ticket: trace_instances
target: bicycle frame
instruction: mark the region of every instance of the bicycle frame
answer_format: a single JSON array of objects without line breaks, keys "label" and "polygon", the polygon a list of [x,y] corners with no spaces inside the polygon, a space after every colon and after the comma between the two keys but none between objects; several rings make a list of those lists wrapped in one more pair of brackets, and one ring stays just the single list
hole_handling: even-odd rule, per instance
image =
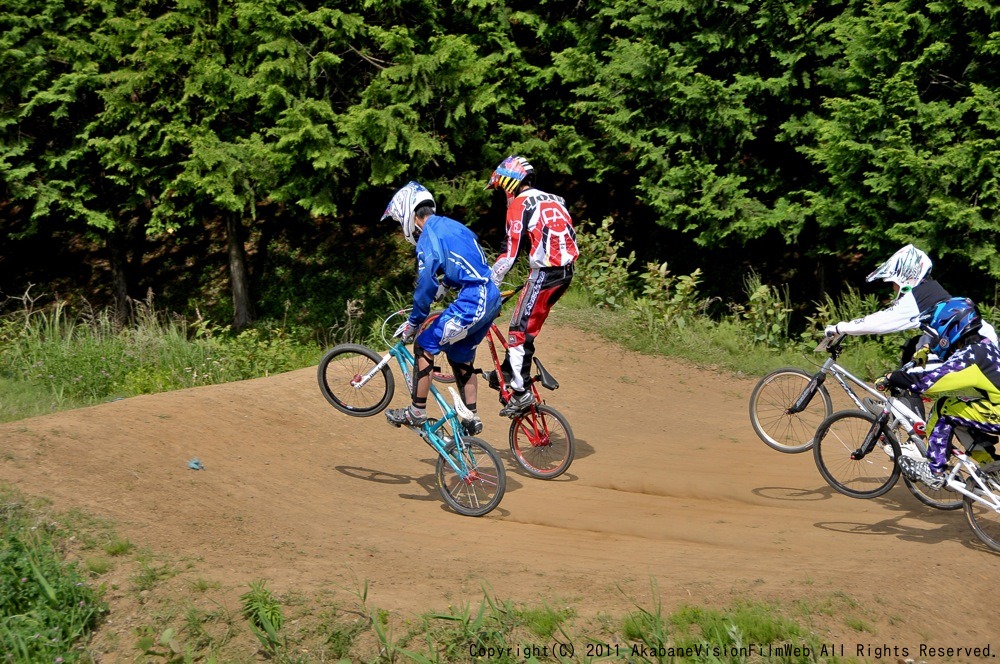
[{"label": "bicycle frame", "polygon": [[[951,490],[983,505],[996,513],[1000,514],[1000,497],[992,492],[987,486],[980,475],[978,463],[957,449],[953,448],[952,453],[957,462],[948,473],[945,484]],[[983,495],[967,489],[967,482],[960,481],[959,477],[964,474],[976,485]]]},{"label": "bicycle frame", "polygon": [[[501,369],[502,364],[496,346],[498,342],[505,353],[509,350],[509,344],[497,325],[496,322],[492,322],[486,339],[496,371],[499,384],[499,391],[504,404],[509,400],[513,392],[509,387]],[[542,364],[536,357],[532,359],[539,374],[532,376],[526,387],[532,391],[536,403],[544,403],[540,393],[535,383],[540,382],[549,389],[558,389],[558,382],[546,372]],[[511,290],[502,292],[502,302],[505,303],[525,286],[522,284]]]},{"label": "bicycle frame", "polygon": [[[457,392],[452,387],[453,404],[449,403],[432,383],[429,394],[439,406],[443,415],[435,420],[429,419],[418,431],[420,437],[439,453],[460,477],[466,478],[469,472],[462,454],[456,455],[458,460],[446,452],[447,445],[453,440],[460,444],[463,438],[464,433],[459,420],[472,419],[472,414],[466,409]],[[415,359],[412,353],[400,339],[382,356],[382,360],[357,381],[350,382],[354,388],[361,388],[394,359],[403,375],[406,386],[412,385],[412,378]],[[445,427],[450,425],[450,433]]]},{"label": "bicycle frame", "polygon": [[826,338],[817,345],[816,351],[827,351],[829,355],[801,395],[789,409],[789,413],[797,413],[804,409],[809,403],[819,387],[829,374],[833,377],[859,410],[868,410],[858,393],[851,387],[852,384],[879,402],[887,402],[890,406],[890,413],[894,420],[886,422],[890,428],[894,428],[895,422],[903,422],[911,440],[921,448],[922,452],[927,452],[922,440],[924,420],[899,399],[893,396],[887,397],[869,385],[863,380],[838,363],[837,359],[842,351],[841,344],[846,335],[837,335]]},{"label": "bicycle frame", "polygon": [[[501,362],[496,345],[498,342],[505,353],[508,349],[509,345],[496,324],[492,323],[486,339],[497,375],[497,379],[499,383],[499,392],[505,403],[511,398],[513,392],[509,387],[507,382],[501,369]],[[527,386],[532,392],[537,403],[544,403],[538,390],[536,384],[538,377],[532,377]],[[540,367],[540,362],[535,358],[536,365]]]},{"label": "bicycle frame", "polygon": [[[945,484],[949,489],[973,500],[1000,514],[1000,496],[993,494],[983,481],[979,471],[979,464],[964,451],[951,444],[950,452],[956,461],[947,472]],[[892,435],[894,410],[889,404],[897,400],[894,393],[885,403],[883,409],[859,448],[850,455],[853,460],[860,460],[874,450],[880,436],[884,434]],[[922,456],[927,457],[927,448],[925,440],[916,430],[914,420],[902,418],[908,432],[908,441],[916,446]],[[968,437],[968,432],[963,432],[963,428],[957,427],[952,436],[968,448],[976,441]],[[958,478],[963,474],[974,481],[980,491],[990,499],[966,489],[967,484]],[[912,415],[912,411],[905,410]],[[917,422],[922,424],[918,417]]]}]

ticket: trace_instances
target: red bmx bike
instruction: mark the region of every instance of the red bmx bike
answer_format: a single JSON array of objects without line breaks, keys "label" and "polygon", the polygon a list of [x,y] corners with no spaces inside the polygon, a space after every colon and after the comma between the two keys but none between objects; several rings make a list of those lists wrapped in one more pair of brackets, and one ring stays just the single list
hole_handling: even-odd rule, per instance
[{"label": "red bmx bike", "polygon": [[[560,385],[536,357],[533,361],[536,372],[526,384],[535,397],[533,404],[512,418],[509,433],[509,445],[513,458],[525,473],[539,479],[553,479],[564,473],[570,466],[574,457],[575,443],[571,427],[564,415],[544,402],[538,388],[539,384],[548,390],[556,390]],[[495,370],[496,381],[488,385],[498,391],[500,403],[506,405],[512,394],[501,368],[502,359],[497,346],[505,352],[508,346],[505,336],[494,321],[486,338]],[[454,382],[454,376],[436,367],[432,375],[439,382]],[[422,325],[421,330],[430,325],[442,312],[432,312]],[[505,304],[520,289],[502,292]],[[477,369],[477,373],[483,374],[482,369]]]}]

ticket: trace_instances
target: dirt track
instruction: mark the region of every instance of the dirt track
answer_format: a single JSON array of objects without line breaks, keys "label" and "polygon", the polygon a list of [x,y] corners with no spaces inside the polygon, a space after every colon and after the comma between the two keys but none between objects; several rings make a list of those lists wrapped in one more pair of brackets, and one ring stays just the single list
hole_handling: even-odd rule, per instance
[{"label": "dirt track", "polygon": [[[650,608],[653,582],[666,610],[679,603],[727,606],[739,598],[824,603],[836,609],[824,629],[852,653],[856,645],[943,646],[1000,646],[995,597],[1000,584],[1000,558],[977,543],[960,512],[938,512],[915,502],[901,484],[884,498],[860,502],[834,493],[821,479],[809,454],[781,455],[756,440],[747,420],[747,398],[755,380],[697,370],[684,363],[625,353],[594,337],[550,322],[537,351],[563,386],[547,400],[569,418],[577,438],[577,457],[567,475],[548,483],[519,474],[507,457],[507,421],[497,417],[493,393],[483,390],[480,400],[488,439],[508,460],[508,490],[499,508],[483,519],[460,517],[443,506],[434,482],[434,457],[413,434],[387,426],[382,415],[357,420],[334,411],[319,394],[313,368],[253,381],[134,398],[0,426],[0,480],[54,500],[57,508],[79,507],[116,522],[119,532],[137,544],[190,562],[185,574],[244,589],[248,581],[266,577],[274,590],[325,588],[343,594],[369,580],[369,604],[387,609],[420,612],[480,601],[486,583],[499,598],[573,606],[582,614],[626,611],[635,601]],[[861,616],[874,633],[849,628],[847,615]],[[203,472],[186,468],[192,456],[205,463]]]}]

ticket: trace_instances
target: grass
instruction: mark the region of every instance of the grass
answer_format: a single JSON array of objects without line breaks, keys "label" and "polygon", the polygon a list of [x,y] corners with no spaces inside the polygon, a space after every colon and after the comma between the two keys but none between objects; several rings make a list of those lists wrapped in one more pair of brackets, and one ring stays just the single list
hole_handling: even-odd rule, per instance
[{"label": "grass", "polygon": [[[427,612],[413,619],[368,604],[366,583],[361,583],[348,605],[340,604],[323,594],[309,595],[293,591],[277,596],[268,588],[266,578],[248,581],[235,610],[226,607],[226,589],[197,577],[167,591],[160,586],[182,571],[172,561],[153,563],[154,553],[125,546],[116,556],[102,555],[100,564],[81,563],[79,553],[93,550],[96,542],[121,543],[111,524],[78,513],[56,514],[44,500],[31,500],[8,487],[0,490],[0,617],[0,648],[9,662],[96,662],[109,653],[143,662],[248,662],[264,660],[286,664],[330,662],[570,662],[631,661],[747,662],[752,652],[811,652],[810,657],[792,654],[770,655],[771,662],[838,662],[836,653],[818,657],[823,640],[797,621],[802,618],[802,605],[743,603],[721,608],[682,606],[670,613],[663,612],[654,586],[651,607],[634,603],[633,611],[583,618],[570,606],[518,604],[497,597],[486,587],[479,603]],[[132,626],[125,631],[107,624],[106,577],[118,575],[133,581],[126,593],[142,593],[138,608],[130,608]],[[845,621],[853,630],[875,633],[870,623],[850,618]],[[841,595],[828,602],[851,603]]]},{"label": "grass", "polygon": [[130,326],[119,326],[109,313],[70,315],[64,305],[10,315],[0,322],[0,421],[12,421],[35,415],[138,395],[265,376],[313,364],[320,358],[318,347],[295,340],[280,326],[247,329],[238,335],[200,320],[193,323],[153,311],[151,303],[141,308]]},{"label": "grass", "polygon": [[[828,356],[812,351],[821,338],[818,333],[803,340],[791,338],[779,347],[749,342],[747,330],[739,322],[730,320],[716,321],[706,318],[692,320],[682,328],[652,333],[626,310],[595,309],[587,293],[572,289],[553,310],[550,319],[602,336],[627,349],[646,354],[682,358],[701,367],[729,372],[737,376],[761,376],[778,367],[797,366],[806,369],[818,367]],[[876,377],[893,367],[898,357],[898,347],[908,338],[905,333],[878,338],[855,337],[844,346],[848,349],[839,361],[850,370],[862,376]]]},{"label": "grass", "polygon": [[5,491],[0,497],[0,639],[0,651],[6,654],[9,661],[26,662],[70,662],[79,660],[81,652],[76,645],[85,641],[97,626],[104,609],[99,592],[86,582],[89,575],[74,562],[66,562],[64,554],[68,534],[57,521],[50,518],[41,503],[28,501],[15,493]]}]

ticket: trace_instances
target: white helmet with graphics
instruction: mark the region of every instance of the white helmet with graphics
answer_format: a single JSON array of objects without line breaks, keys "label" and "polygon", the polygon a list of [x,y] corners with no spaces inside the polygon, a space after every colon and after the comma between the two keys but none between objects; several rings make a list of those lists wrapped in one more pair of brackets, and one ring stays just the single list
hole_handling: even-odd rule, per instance
[{"label": "white helmet with graphics", "polygon": [[390,217],[400,223],[405,238],[411,245],[416,245],[418,232],[415,223],[415,211],[421,207],[428,206],[434,210],[436,206],[433,196],[425,187],[414,181],[410,181],[395,193],[388,205],[381,219]]},{"label": "white helmet with graphics", "polygon": [[867,276],[867,281],[871,282],[877,279],[898,284],[900,288],[913,287],[920,283],[930,271],[933,263],[926,253],[909,244],[901,248],[888,260]]}]

